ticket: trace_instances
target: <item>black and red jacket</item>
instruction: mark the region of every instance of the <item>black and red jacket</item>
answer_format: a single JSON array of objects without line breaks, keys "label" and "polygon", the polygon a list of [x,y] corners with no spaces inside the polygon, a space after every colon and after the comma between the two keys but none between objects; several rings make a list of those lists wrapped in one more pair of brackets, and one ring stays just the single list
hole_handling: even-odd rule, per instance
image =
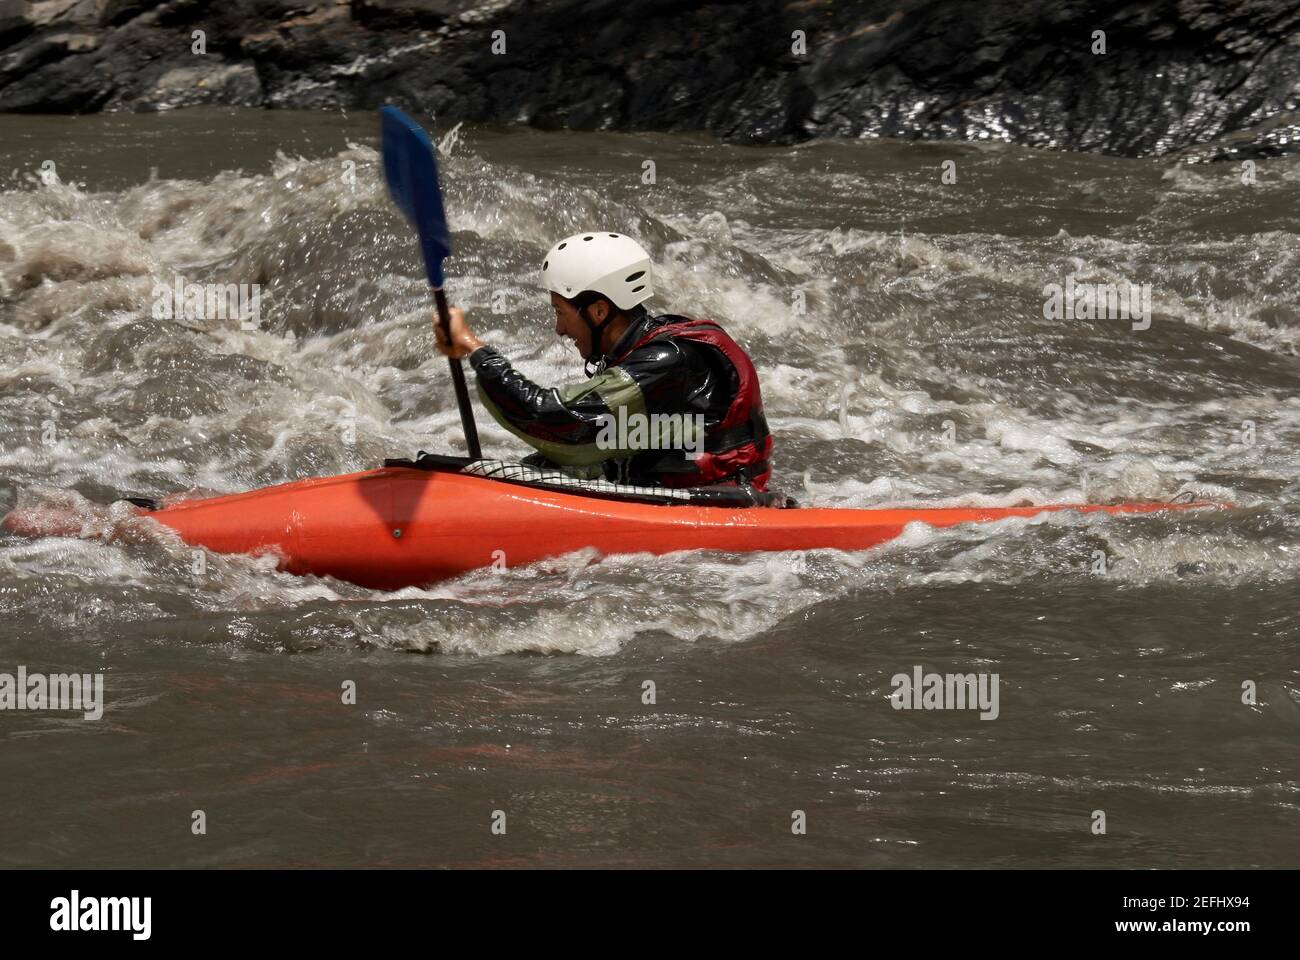
[{"label": "black and red jacket", "polygon": [[[764,416],[757,374],[747,353],[714,322],[672,315],[646,316],[632,323],[606,358],[604,368],[588,381],[565,388],[543,388],[521,375],[494,349],[482,346],[469,359],[477,374],[480,399],[501,425],[539,450],[546,460],[580,475],[601,476],[616,482],[679,487],[746,482],[761,491],[770,477],[772,441]],[[704,426],[703,451],[691,459],[681,449],[610,450],[596,443],[608,417],[617,416],[620,409],[647,414],[702,415]]]}]

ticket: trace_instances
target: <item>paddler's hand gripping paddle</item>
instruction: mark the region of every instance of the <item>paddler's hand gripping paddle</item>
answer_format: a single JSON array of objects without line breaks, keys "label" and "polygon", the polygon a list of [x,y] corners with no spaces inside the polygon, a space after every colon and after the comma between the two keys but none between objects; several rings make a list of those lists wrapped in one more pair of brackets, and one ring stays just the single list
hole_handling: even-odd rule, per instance
[{"label": "paddler's hand gripping paddle", "polygon": [[[380,111],[383,164],[386,181],[392,199],[417,231],[428,279],[433,291],[440,326],[447,340],[451,341],[448,305],[442,288],[444,280],[442,262],[451,252],[451,244],[442,201],[434,152],[429,138],[421,127],[395,107],[385,106]],[[469,454],[473,459],[481,459],[481,450],[460,359],[448,359]]]}]

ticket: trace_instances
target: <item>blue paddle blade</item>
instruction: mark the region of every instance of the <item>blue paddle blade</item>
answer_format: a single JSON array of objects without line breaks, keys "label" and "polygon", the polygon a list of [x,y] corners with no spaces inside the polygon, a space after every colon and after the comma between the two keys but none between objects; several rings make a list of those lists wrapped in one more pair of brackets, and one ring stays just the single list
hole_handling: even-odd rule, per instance
[{"label": "blue paddle blade", "polygon": [[397,108],[387,105],[380,110],[382,151],[385,176],[390,196],[417,232],[429,282],[435,289],[443,286],[442,260],[451,253],[450,237],[443,206],[434,151],[428,136],[421,127]]}]

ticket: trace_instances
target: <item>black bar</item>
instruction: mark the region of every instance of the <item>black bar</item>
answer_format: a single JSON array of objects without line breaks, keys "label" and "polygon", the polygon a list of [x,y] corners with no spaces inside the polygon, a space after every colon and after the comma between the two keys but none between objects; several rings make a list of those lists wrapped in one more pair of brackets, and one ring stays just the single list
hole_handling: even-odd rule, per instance
[{"label": "black bar", "polygon": [[[780,929],[812,948],[825,938],[845,939],[867,956],[884,948],[907,957],[949,952],[975,956],[1017,943],[1076,948],[1085,944],[1166,945],[1176,955],[1197,944],[1227,956],[1292,939],[1295,871],[1098,871],[1060,870],[733,871],[728,873],[624,871],[615,876],[596,870],[473,870],[13,871],[1,874],[0,918],[7,948],[34,942],[77,947],[133,944],[132,930],[52,930],[60,901],[130,897],[150,898],[150,941],[178,945],[200,939],[207,948],[267,940],[336,949],[345,942],[427,936],[431,923],[447,941],[473,935],[534,937],[549,925],[578,925],[583,938],[606,932],[615,939],[637,927],[670,957],[697,952],[685,945],[720,937],[731,944],[764,940]],[[508,838],[501,838],[501,862],[527,867],[527,860],[514,860]]]}]

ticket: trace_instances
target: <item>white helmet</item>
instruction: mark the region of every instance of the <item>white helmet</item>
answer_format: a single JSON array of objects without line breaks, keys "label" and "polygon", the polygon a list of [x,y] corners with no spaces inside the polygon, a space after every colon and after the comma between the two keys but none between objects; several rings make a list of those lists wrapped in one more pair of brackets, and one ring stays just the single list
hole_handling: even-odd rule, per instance
[{"label": "white helmet", "polygon": [[650,256],[642,246],[630,238],[616,233],[602,232],[587,232],[569,236],[552,247],[542,265],[542,283],[548,290],[570,300],[587,290],[602,294],[621,310],[627,310],[651,297],[653,293]]}]

